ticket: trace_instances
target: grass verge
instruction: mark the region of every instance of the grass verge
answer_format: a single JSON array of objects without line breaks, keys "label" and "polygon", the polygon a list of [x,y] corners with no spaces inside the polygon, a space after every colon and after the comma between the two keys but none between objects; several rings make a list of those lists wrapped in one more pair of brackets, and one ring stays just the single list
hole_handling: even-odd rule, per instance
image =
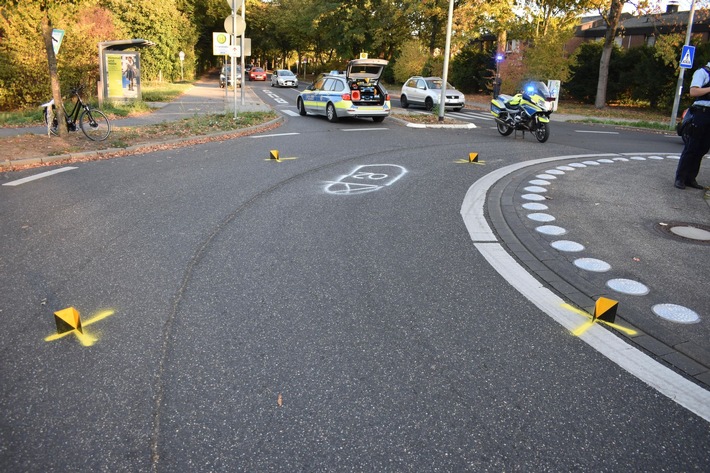
[{"label": "grass verge", "polygon": [[[142,100],[122,103],[106,101],[102,109],[110,118],[134,116],[149,112],[152,110],[148,102],[170,102],[179,96],[193,85],[189,82],[174,83],[158,82],[144,82],[141,87]],[[44,121],[43,110],[38,103],[37,107],[32,107],[27,109],[8,112],[0,112],[0,127],[21,127],[42,125]],[[94,108],[98,105],[96,100],[92,99],[88,101]]]},{"label": "grass verge", "polygon": [[161,143],[176,139],[189,137],[197,142],[211,135],[232,132],[267,123],[278,117],[278,113],[270,112],[241,112],[236,120],[229,114],[200,115],[176,121],[137,127],[122,127],[113,129],[107,140],[100,142],[88,140],[80,131],[71,133],[66,137],[29,134],[0,138],[0,161],[10,161],[93,151],[100,152],[108,150],[124,149],[131,146],[153,144],[160,148]]}]

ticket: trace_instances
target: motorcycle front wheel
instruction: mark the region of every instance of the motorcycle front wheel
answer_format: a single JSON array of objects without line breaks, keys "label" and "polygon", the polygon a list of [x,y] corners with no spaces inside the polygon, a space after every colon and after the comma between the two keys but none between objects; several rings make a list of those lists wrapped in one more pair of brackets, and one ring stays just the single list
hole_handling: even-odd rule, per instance
[{"label": "motorcycle front wheel", "polygon": [[541,143],[543,143],[547,141],[549,137],[549,124],[542,122],[537,124],[537,128],[533,132],[536,139]]},{"label": "motorcycle front wheel", "polygon": [[514,130],[513,127],[501,122],[496,122],[498,132],[503,136],[507,136],[511,134]]}]

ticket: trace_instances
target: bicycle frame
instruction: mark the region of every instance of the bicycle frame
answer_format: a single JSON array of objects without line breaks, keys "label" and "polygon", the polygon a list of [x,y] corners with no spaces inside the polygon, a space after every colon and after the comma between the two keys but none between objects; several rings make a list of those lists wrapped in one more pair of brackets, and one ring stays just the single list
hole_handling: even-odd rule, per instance
[{"label": "bicycle frame", "polygon": [[[77,101],[71,103],[73,107],[70,113],[67,113],[67,108],[65,102],[64,110],[65,120],[69,129],[74,132],[76,128],[76,122],[78,118],[80,111],[86,107],[82,100],[78,90],[73,88],[71,91],[73,95],[77,97]],[[56,107],[54,107],[54,98],[48,102],[40,106],[45,108],[48,114],[50,109],[56,110]]]}]

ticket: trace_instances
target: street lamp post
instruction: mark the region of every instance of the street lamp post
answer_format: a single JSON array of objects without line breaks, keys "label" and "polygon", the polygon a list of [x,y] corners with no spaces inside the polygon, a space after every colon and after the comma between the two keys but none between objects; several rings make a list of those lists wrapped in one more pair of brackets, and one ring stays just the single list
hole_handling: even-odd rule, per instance
[{"label": "street lamp post", "polygon": [[454,1],[450,0],[449,4],[447,26],[446,40],[444,61],[441,93],[440,97],[438,121],[443,122],[444,120],[445,107],[446,91],[448,72],[452,26],[452,22]]},{"label": "street lamp post", "polygon": [[502,53],[497,53],[495,57],[496,73],[495,72],[494,85],[493,90],[494,98],[500,94],[500,87],[502,82],[500,76],[499,67],[504,57]]}]

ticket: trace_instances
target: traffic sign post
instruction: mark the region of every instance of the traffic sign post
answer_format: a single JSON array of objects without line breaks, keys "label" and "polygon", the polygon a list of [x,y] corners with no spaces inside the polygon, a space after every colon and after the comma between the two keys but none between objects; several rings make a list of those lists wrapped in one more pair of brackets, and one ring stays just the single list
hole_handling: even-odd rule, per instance
[{"label": "traffic sign post", "polygon": [[687,25],[685,44],[681,53],[680,69],[678,79],[671,117],[669,125],[669,130],[674,129],[676,125],[678,108],[680,103],[680,97],[682,92],[684,72],[688,68],[692,67],[694,52],[694,47],[690,46],[691,35],[695,8],[695,0],[692,0]]},{"label": "traffic sign post", "polygon": [[[224,22],[225,31],[230,34],[232,39],[231,43],[232,47],[229,52],[232,55],[231,60],[232,67],[231,68],[232,79],[235,86],[234,93],[234,118],[237,119],[236,100],[236,66],[235,61],[237,55],[241,56],[241,71],[242,75],[241,82],[241,101],[244,105],[244,48],[243,43],[246,25],[245,20],[245,0],[226,0],[232,11],[231,15],[226,18]],[[237,48],[237,37],[241,35],[241,40]],[[241,16],[236,15],[239,9],[241,9]]]},{"label": "traffic sign post", "polygon": [[185,53],[182,51],[179,52],[179,57],[181,65],[181,81],[184,81],[184,65]]}]

